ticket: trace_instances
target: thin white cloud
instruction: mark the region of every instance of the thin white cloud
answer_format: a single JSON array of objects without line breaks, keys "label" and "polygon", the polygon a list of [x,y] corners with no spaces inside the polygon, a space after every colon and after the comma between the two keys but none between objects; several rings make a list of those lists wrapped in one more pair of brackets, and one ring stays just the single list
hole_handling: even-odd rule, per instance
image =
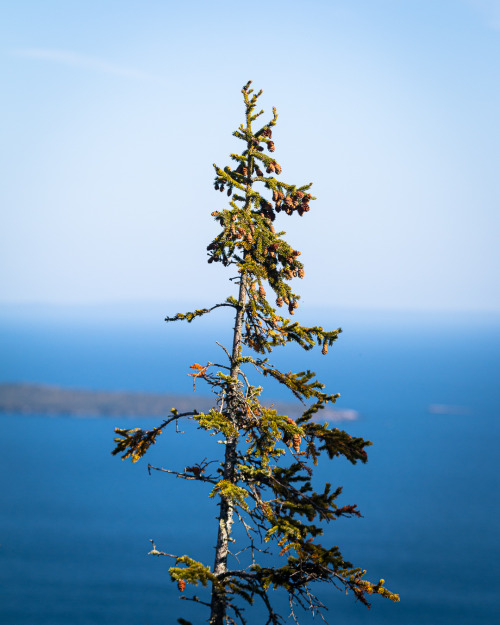
[{"label": "thin white cloud", "polygon": [[25,48],[10,51],[16,56],[47,61],[62,64],[67,66],[111,74],[125,78],[155,80],[159,77],[133,69],[116,65],[101,59],[76,53],[71,51],[63,50],[55,50],[39,48]]}]

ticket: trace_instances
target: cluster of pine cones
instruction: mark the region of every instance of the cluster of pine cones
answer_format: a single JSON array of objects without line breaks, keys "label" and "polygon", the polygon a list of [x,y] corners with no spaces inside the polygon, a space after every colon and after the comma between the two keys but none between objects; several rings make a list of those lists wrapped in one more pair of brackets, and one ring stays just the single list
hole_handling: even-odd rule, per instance
[{"label": "cluster of pine cones", "polygon": [[241,163],[235,171],[235,173],[240,175],[241,176],[246,179],[248,176],[248,168],[242,164]]},{"label": "cluster of pine cones", "polygon": [[266,173],[275,173],[280,176],[282,169],[278,162],[274,161],[270,161],[266,169]]},{"label": "cluster of pine cones", "polygon": [[[284,441],[288,444],[292,443],[291,444],[291,445],[296,453],[300,452],[301,437],[299,434],[295,434],[292,439],[292,441],[287,440],[285,437]],[[292,419],[287,417],[287,421],[289,424],[296,425],[296,422]]]},{"label": "cluster of pine cones", "polygon": [[[237,226],[232,222],[226,229],[226,238],[235,240],[236,239],[240,239],[247,238],[251,237],[251,233],[248,233],[245,238],[246,233],[243,227]],[[214,250],[218,245],[214,239],[207,247],[208,251]],[[212,215],[216,218],[219,214],[216,210]],[[224,222],[222,218],[220,218],[219,221],[222,225]],[[248,243],[251,243],[253,239],[251,239]]]},{"label": "cluster of pine cones", "polygon": [[290,314],[293,315],[295,310],[299,305],[297,301],[290,301],[287,296],[283,297],[279,296],[276,300],[276,304],[278,307],[282,307],[284,303],[286,303]]},{"label": "cluster of pine cones", "polygon": [[[274,160],[268,162],[266,169],[267,174],[272,173],[280,174],[282,170],[281,166]],[[244,178],[245,181],[248,177],[248,168],[241,163],[237,168],[234,173],[238,174]],[[262,177],[263,173],[259,166],[255,164],[255,172],[257,176]],[[274,143],[273,146],[273,150],[269,150],[274,152]]]},{"label": "cluster of pine cones", "polygon": [[[280,165],[274,160],[268,162],[266,169],[266,173],[276,173],[277,175],[281,174],[282,169]],[[262,134],[269,139],[273,138],[272,137],[272,132],[270,127],[266,127]],[[267,148],[272,154],[275,150],[275,146],[273,141],[269,140],[267,143]],[[263,147],[262,149],[260,145],[257,149],[259,149],[259,151],[263,151]]]},{"label": "cluster of pine cones", "polygon": [[293,194],[285,197],[284,192],[273,190],[273,200],[275,203],[275,209],[278,214],[281,210],[285,211],[287,215],[291,215],[295,210],[301,216],[310,210],[309,202],[312,197],[311,194],[305,194],[301,191],[297,191]]},{"label": "cluster of pine cones", "polygon": [[[215,190],[220,190],[218,191],[223,192],[225,187],[223,183],[220,183],[220,185],[217,181],[215,184]],[[232,194],[232,186],[229,186],[227,190],[227,195],[230,197]]]},{"label": "cluster of pine cones", "polygon": [[[271,128],[267,127],[266,127],[263,132],[262,134],[268,138],[269,139],[273,138],[272,137],[272,133]],[[270,139],[267,143],[267,147],[269,151],[270,152],[274,152],[275,150],[274,142]]]},{"label": "cluster of pine cones", "polygon": [[273,190],[273,200],[275,204],[274,208],[270,201],[262,200],[260,206],[262,216],[273,221],[275,220],[275,212],[278,213],[282,211],[289,215],[296,211],[301,216],[310,210],[309,202],[312,197],[311,194],[305,194],[301,191],[297,191],[293,194],[285,197],[284,193],[281,191]]},{"label": "cluster of pine cones", "polygon": [[273,208],[272,204],[266,200],[262,200],[260,206],[260,212],[263,217],[268,219],[272,221],[274,221],[276,217]]}]

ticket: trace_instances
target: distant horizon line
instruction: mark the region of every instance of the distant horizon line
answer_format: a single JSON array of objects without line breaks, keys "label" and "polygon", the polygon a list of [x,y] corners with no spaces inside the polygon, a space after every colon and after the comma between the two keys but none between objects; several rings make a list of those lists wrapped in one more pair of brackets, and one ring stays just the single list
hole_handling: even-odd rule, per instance
[{"label": "distant horizon line", "polygon": [[[36,310],[50,312],[61,312],[65,310],[78,310],[110,312],[125,308],[145,311],[160,307],[190,307],[203,308],[202,302],[187,298],[174,300],[150,299],[98,300],[79,302],[46,302],[34,300],[30,301],[0,301],[0,313],[16,310],[21,311]],[[430,307],[375,305],[363,305],[307,303],[301,303],[300,308],[304,311],[317,311],[334,310],[338,311],[364,314],[377,313],[412,314],[463,314],[500,315],[500,308],[490,307]],[[203,303],[206,307],[213,306],[214,302],[208,301]],[[173,312],[169,310],[164,314]]]}]

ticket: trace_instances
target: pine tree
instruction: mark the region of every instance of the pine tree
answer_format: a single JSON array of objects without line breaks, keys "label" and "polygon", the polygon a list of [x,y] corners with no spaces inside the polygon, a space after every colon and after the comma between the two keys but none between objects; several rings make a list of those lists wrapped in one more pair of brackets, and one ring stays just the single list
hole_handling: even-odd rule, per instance
[{"label": "pine tree", "polygon": [[[154,430],[118,429],[114,453],[137,462],[168,426],[186,418],[223,441],[224,456],[215,475],[206,475],[207,460],[180,472],[165,470],[181,478],[202,481],[211,487],[210,497],[219,499],[218,530],[214,568],[186,556],[159,551],[153,542],[152,554],[174,558],[175,562],[168,572],[182,593],[187,585],[211,584],[211,602],[193,599],[210,608],[210,625],[248,623],[242,605],[262,599],[268,614],[266,625],[282,624],[285,619],[274,610],[267,590],[282,589],[288,593],[293,618],[297,624],[297,607],[321,613],[324,607],[313,591],[315,583],[326,582],[353,594],[356,599],[369,606],[368,596],[376,593],[397,602],[400,598],[385,588],[383,579],[375,584],[364,579],[365,571],[345,560],[337,546],[324,546],[318,541],[323,533],[321,524],[343,517],[361,516],[356,505],[337,505],[342,488],[333,489],[327,482],[319,493],[312,488],[313,467],[324,452],[330,460],[341,455],[354,464],[367,461],[366,447],[372,443],[320,422],[317,413],[340,396],[327,393],[312,371],[282,372],[266,356],[275,348],[294,343],[309,351],[317,344],[325,355],[342,330],[326,330],[319,326],[307,327],[291,320],[298,306],[299,296],[292,291],[290,281],[305,274],[299,251],[293,249],[273,227],[278,213],[302,217],[316,198],[309,193],[312,183],[299,186],[280,181],[281,167],[276,159],[272,131],[279,116],[274,108],[272,120],[253,131],[252,126],[264,111],[254,113],[260,93],[254,93],[250,81],[242,88],[246,118],[234,134],[244,145],[243,152],[231,154],[231,166],[215,167],[214,189],[228,194],[230,207],[211,213],[222,229],[208,247],[209,263],[218,262],[237,270],[238,295],[213,306],[167,317],[168,322],[182,320],[191,321],[220,307],[234,308],[235,316],[232,350],[225,349],[227,365],[191,364],[193,378],[205,380],[217,398],[209,413],[171,411],[171,415]],[[261,387],[250,384],[247,372],[249,368],[284,385],[304,406],[302,415],[295,420],[260,402]],[[249,566],[233,568],[227,564],[234,520],[242,524],[248,539]],[[285,317],[276,310],[285,307]],[[189,625],[182,617],[178,623]],[[277,306],[270,302],[269,291]]]}]

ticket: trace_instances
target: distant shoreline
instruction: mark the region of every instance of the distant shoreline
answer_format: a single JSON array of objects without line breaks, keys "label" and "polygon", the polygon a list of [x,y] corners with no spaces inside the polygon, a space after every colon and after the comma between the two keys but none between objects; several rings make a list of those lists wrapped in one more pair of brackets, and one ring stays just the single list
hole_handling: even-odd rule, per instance
[{"label": "distant shoreline", "polygon": [[[141,392],[92,390],[61,387],[41,384],[21,383],[2,383],[0,387],[0,413],[8,413],[22,415],[65,416],[85,418],[106,417],[134,417],[138,418],[159,417],[166,417],[174,407],[181,411],[197,410],[201,412],[209,410],[213,405],[213,398],[205,396],[165,394]],[[358,420],[359,414],[354,410],[340,410],[324,409],[317,414],[317,420],[336,422]],[[281,413],[298,417],[302,412],[301,405],[297,402],[267,401],[266,405],[271,406]]]}]

